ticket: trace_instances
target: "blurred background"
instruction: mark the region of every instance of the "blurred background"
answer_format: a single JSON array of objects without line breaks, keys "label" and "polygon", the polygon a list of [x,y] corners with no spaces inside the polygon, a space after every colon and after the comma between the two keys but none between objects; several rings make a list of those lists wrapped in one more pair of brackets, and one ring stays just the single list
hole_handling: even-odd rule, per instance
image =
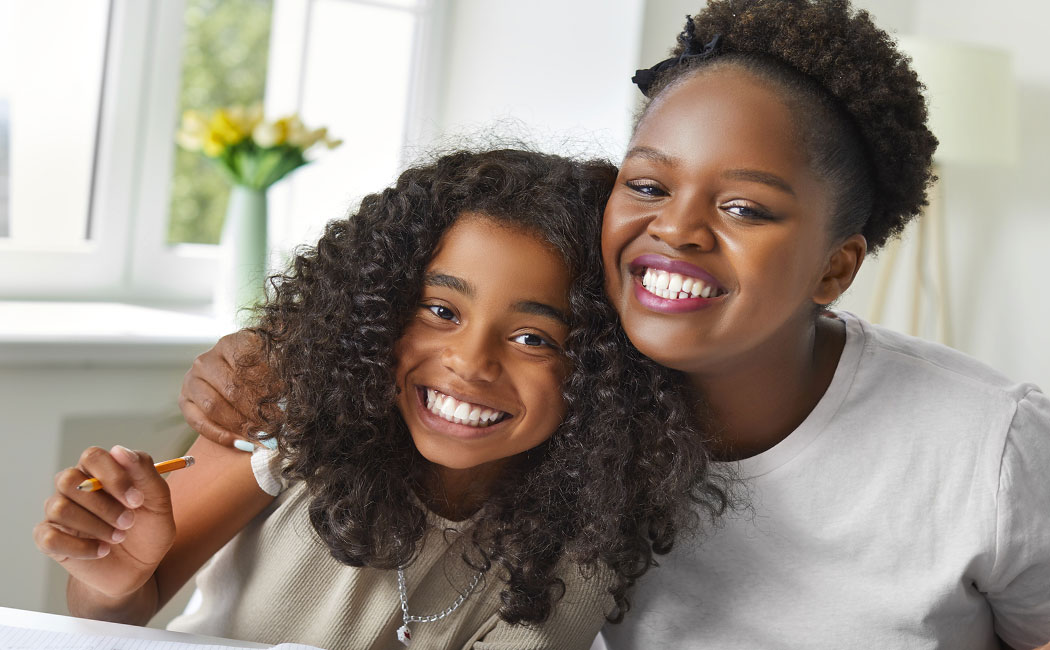
[{"label": "blurred background", "polygon": [[[233,326],[211,310],[230,183],[209,159],[174,145],[182,112],[261,102],[268,117],[297,113],[307,125],[323,125],[344,143],[272,187],[267,194],[270,262],[277,266],[296,245],[316,240],[325,221],[343,215],[362,195],[388,185],[402,168],[425,153],[459,144],[530,144],[550,151],[617,158],[623,153],[640,96],[629,81],[635,69],[663,60],[687,14],[699,10],[703,0],[532,0],[526,3],[491,0],[0,0],[0,431],[8,460],[1,481],[5,524],[0,531],[0,606],[65,613],[63,573],[34,549],[30,536],[57,470],[74,463],[83,447],[121,443],[164,458],[179,454],[191,439],[174,403],[182,377],[193,358]],[[859,0],[881,26],[906,40],[931,91],[941,181],[925,227],[910,230],[899,250],[868,261],[842,307],[953,346],[1014,377],[1050,388],[1050,296],[1044,278],[1050,275],[1050,58],[1042,27],[1050,23],[1050,4],[1037,0],[1003,0],[993,3],[946,0]]]}]

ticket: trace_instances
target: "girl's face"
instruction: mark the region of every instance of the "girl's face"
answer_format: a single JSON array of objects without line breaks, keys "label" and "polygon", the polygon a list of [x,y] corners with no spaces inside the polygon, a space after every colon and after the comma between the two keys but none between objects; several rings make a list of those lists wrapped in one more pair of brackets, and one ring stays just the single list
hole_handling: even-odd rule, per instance
[{"label": "girl's face", "polygon": [[569,270],[559,254],[543,240],[523,230],[501,224],[480,215],[461,216],[445,234],[427,268],[420,307],[397,345],[398,406],[420,454],[433,463],[451,469],[473,468],[521,453],[546,441],[563,420],[565,409],[560,387],[568,369],[561,350],[567,336]]},{"label": "girl's face", "polygon": [[641,352],[668,367],[699,374],[723,372],[744,361],[744,354],[782,343],[794,324],[812,320],[813,303],[831,303],[840,287],[826,278],[834,251],[829,249],[829,195],[823,183],[808,168],[790,111],[774,90],[765,82],[736,66],[702,72],[657,97],[635,132],[605,212],[602,241],[607,289],[629,336]]}]

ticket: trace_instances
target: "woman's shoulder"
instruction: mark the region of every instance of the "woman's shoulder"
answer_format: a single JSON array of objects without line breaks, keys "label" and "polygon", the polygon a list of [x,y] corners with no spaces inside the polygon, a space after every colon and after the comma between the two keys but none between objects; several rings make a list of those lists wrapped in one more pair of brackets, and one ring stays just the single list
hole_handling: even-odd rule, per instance
[{"label": "woman's shoulder", "polygon": [[954,399],[974,399],[1000,402],[1005,407],[1014,408],[1033,391],[1040,392],[1039,388],[1033,384],[1012,379],[996,369],[960,351],[939,343],[908,335],[880,325],[873,324],[845,311],[836,313],[847,325],[847,346],[854,345],[859,348],[858,374],[877,375],[880,385],[893,390],[920,391],[931,398]]}]

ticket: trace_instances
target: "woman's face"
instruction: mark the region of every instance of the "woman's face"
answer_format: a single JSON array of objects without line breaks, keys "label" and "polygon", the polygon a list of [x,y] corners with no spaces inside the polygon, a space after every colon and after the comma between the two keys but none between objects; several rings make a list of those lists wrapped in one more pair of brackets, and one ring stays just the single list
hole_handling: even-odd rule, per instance
[{"label": "woman's face", "polygon": [[653,102],[633,137],[605,212],[602,241],[607,289],[630,338],[642,352],[663,365],[692,373],[723,372],[745,361],[746,355],[784,342],[799,323],[812,322],[813,303],[826,304],[838,296],[826,277],[834,251],[829,245],[829,192],[807,165],[790,110],[770,85],[739,67],[706,70],[666,91]]},{"label": "woman's face", "polygon": [[523,230],[503,225],[479,215],[464,215],[445,233],[427,269],[419,310],[398,343],[396,380],[400,391],[397,404],[418,450],[429,461],[450,469],[469,469],[518,454],[546,441],[564,419],[565,407],[560,388],[568,367],[561,350],[567,336],[569,272],[560,255],[543,240]]}]

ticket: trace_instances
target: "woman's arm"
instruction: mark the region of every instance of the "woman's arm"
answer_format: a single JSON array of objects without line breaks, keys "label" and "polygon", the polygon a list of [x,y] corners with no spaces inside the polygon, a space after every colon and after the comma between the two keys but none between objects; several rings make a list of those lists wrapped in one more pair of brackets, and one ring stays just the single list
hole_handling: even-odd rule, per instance
[{"label": "woman's arm", "polygon": [[[189,426],[202,436],[220,445],[229,447],[244,436],[257,421],[254,402],[242,388],[245,383],[237,360],[241,354],[254,352],[257,342],[256,337],[245,329],[220,338],[214,347],[197,357],[184,377],[178,401],[180,409]],[[268,370],[260,365],[259,372],[264,373]]]}]

